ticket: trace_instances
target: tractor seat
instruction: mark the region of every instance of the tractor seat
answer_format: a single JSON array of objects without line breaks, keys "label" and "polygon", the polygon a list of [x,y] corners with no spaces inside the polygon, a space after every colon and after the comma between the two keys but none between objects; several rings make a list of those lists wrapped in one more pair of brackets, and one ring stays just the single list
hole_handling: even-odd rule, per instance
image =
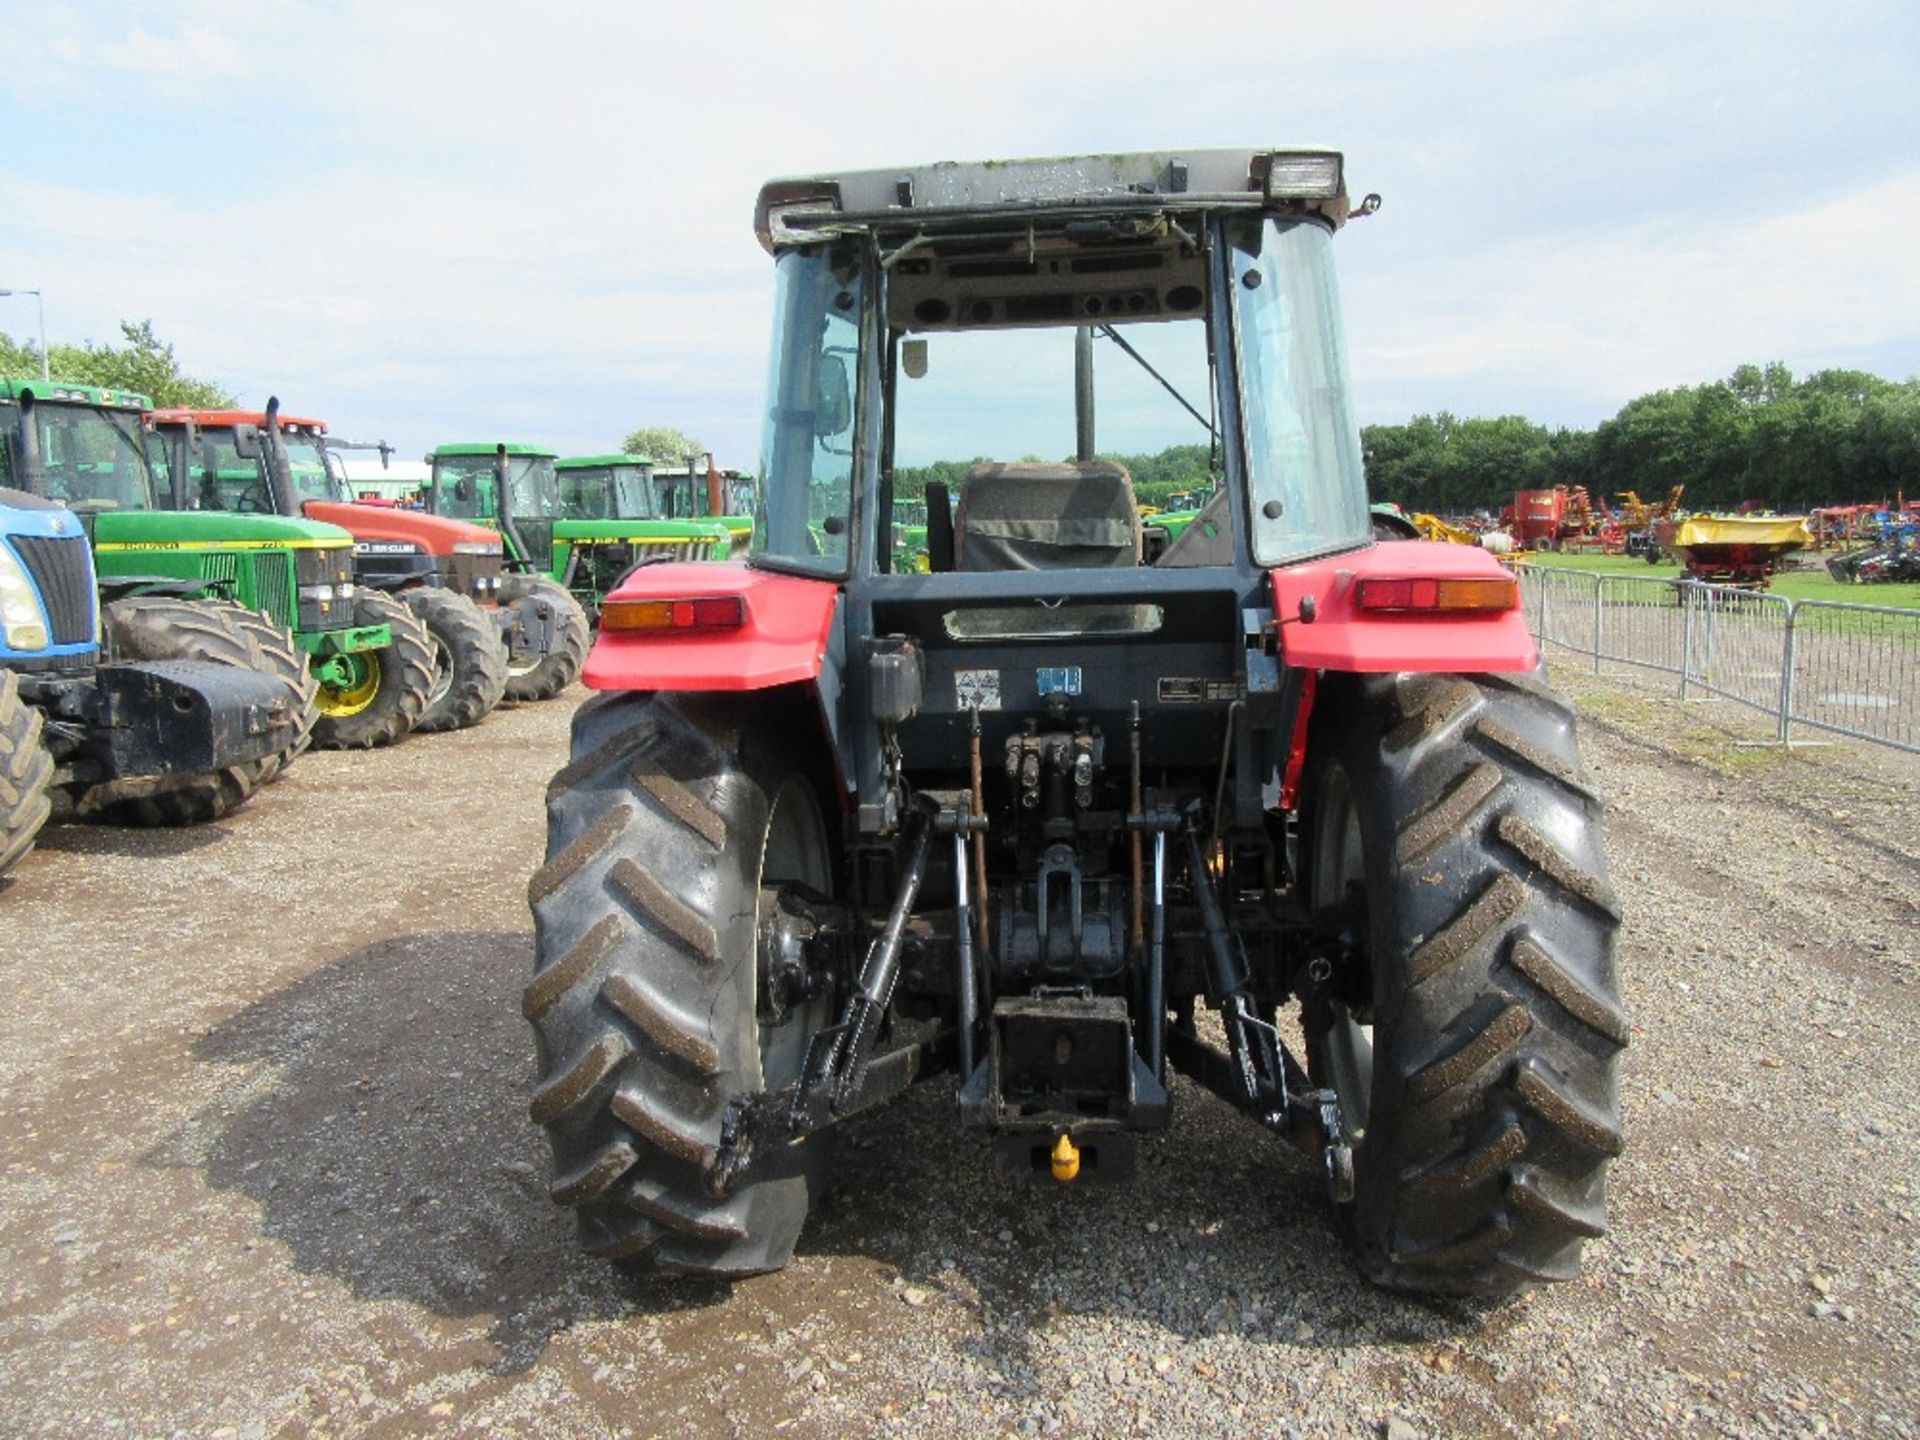
[{"label": "tractor seat", "polygon": [[1130,475],[1123,465],[1104,461],[1056,463],[987,463],[973,466],[964,478],[954,520],[956,569],[966,571],[1133,567],[1141,562],[1141,526]]}]

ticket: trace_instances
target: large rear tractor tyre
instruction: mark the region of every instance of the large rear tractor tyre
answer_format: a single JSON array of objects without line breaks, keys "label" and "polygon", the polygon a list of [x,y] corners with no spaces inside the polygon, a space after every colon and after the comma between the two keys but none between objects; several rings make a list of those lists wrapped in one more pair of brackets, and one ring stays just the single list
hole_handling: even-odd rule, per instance
[{"label": "large rear tractor tyre", "polygon": [[1402,1290],[1501,1296],[1578,1275],[1582,1242],[1605,1233],[1604,1174],[1621,1147],[1616,1058],[1630,1036],[1616,986],[1614,948],[1620,913],[1601,852],[1601,804],[1578,759],[1570,708],[1535,676],[1361,676],[1322,691],[1304,820],[1303,884],[1320,920],[1352,935],[1358,960],[1308,993],[1302,1009],[1310,1069],[1317,1084],[1335,1091],[1353,1148],[1355,1195],[1339,1216],[1363,1272],[1379,1284]]},{"label": "large rear tractor tyre", "polygon": [[402,592],[399,598],[426,629],[433,652],[433,681],[426,708],[413,728],[418,732],[433,733],[461,729],[477,724],[498,705],[506,690],[508,655],[492,620],[468,597],[446,589],[419,587]]},{"label": "large rear tractor tyre", "polygon": [[[234,624],[228,602],[180,599],[163,596],[135,596],[106,605],[102,618],[110,654],[118,659],[141,661],[190,660],[214,662],[263,673],[268,667],[251,635]],[[148,826],[173,826],[206,823],[231,813],[252,798],[270,761],[254,761],[210,774],[182,777],[174,785],[152,794],[98,804],[89,793],[79,795],[75,808],[77,816]]]},{"label": "large rear tractor tyre", "polygon": [[556,581],[542,576],[514,576],[503,583],[502,604],[531,598],[551,608],[555,638],[552,650],[534,661],[519,663],[509,661],[505,695],[509,701],[543,701],[558,695],[579,678],[591,641],[588,619],[578,600]]},{"label": "large rear tractor tyre", "polygon": [[367,749],[396,743],[411,731],[426,708],[433,684],[433,650],[425,628],[406,606],[379,591],[357,591],[354,623],[359,626],[388,625],[392,636],[386,647],[349,656],[351,679],[338,685],[321,684],[319,699],[319,716],[313,728],[313,744],[321,749]]},{"label": "large rear tractor tyre", "polygon": [[311,744],[311,732],[319,714],[318,704],[319,684],[311,675],[309,657],[297,647],[292,632],[262,613],[229,601],[203,602],[221,611],[236,628],[252,639],[260,655],[262,671],[280,679],[287,688],[289,701],[296,718],[295,740],[285,748],[262,762],[261,784],[276,782]]},{"label": "large rear tractor tyre", "polygon": [[27,856],[51,814],[52,757],[42,742],[42,718],[38,710],[21,699],[16,676],[9,670],[0,670],[0,881],[4,881]]},{"label": "large rear tractor tyre", "polygon": [[799,1076],[809,1036],[832,1021],[830,985],[801,1001],[765,994],[759,931],[781,885],[830,896],[836,867],[815,786],[787,758],[780,726],[747,724],[738,705],[680,696],[613,696],[588,701],[574,721],[571,761],[550,785],[548,858],[528,886],[536,927],[536,972],[523,997],[523,1012],[535,1028],[539,1075],[529,1113],[547,1132],[553,1155],[552,1199],[575,1210],[582,1249],[647,1270],[737,1278],[786,1265],[823,1176],[826,1153],[820,1138],[780,1152],[723,1200],[713,1200],[701,1182],[730,1096],[788,1085]]}]

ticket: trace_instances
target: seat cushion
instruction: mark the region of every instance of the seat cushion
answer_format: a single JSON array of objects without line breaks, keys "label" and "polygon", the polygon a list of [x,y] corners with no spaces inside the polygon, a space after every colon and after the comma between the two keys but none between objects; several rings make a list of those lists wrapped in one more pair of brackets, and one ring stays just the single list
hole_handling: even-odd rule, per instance
[{"label": "seat cushion", "polygon": [[1057,463],[990,463],[973,466],[964,479],[955,520],[958,570],[1109,568],[1139,565],[1141,552],[1141,527],[1130,476],[1124,466],[1104,461]]}]

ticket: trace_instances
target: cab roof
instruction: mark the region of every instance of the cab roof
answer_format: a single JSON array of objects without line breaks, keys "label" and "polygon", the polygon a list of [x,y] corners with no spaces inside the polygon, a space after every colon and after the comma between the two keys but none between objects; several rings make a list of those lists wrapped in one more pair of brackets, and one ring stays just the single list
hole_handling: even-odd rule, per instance
[{"label": "cab roof", "polygon": [[996,217],[1235,208],[1318,213],[1338,226],[1350,215],[1342,152],[1321,145],[1256,149],[1207,149],[963,162],[774,179],[762,186],[756,207],[755,230],[767,250],[821,241],[841,229],[874,227],[939,228]]},{"label": "cab roof", "polygon": [[[476,442],[472,443],[452,443],[440,445],[429,453],[428,459],[480,456],[493,456],[501,447],[499,442]],[[537,458],[554,458],[557,452],[544,447],[507,441],[503,447],[508,455]]]},{"label": "cab roof", "polygon": [[650,466],[654,463],[648,456],[629,453],[580,456],[557,459],[554,466],[558,470],[609,468],[615,466]]},{"label": "cab roof", "polygon": [[[183,425],[189,422],[203,428],[228,428],[244,424],[265,428],[266,419],[265,412],[231,410],[204,410],[176,407],[150,411],[147,418],[156,425]],[[281,414],[278,418],[279,428],[310,430],[326,433],[326,423],[317,419]]]},{"label": "cab roof", "polygon": [[69,401],[112,409],[145,411],[151,408],[152,400],[139,392],[61,380],[44,381],[37,379],[0,379],[0,398],[17,400],[26,394],[38,401]]}]

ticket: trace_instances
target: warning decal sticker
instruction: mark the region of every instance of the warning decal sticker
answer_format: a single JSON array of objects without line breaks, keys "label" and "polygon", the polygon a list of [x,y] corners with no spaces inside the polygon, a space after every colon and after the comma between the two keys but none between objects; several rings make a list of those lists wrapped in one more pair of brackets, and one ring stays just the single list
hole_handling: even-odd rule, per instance
[{"label": "warning decal sticker", "polygon": [[957,704],[963,710],[999,711],[1001,707],[1000,671],[991,669],[957,670],[955,678]]}]

